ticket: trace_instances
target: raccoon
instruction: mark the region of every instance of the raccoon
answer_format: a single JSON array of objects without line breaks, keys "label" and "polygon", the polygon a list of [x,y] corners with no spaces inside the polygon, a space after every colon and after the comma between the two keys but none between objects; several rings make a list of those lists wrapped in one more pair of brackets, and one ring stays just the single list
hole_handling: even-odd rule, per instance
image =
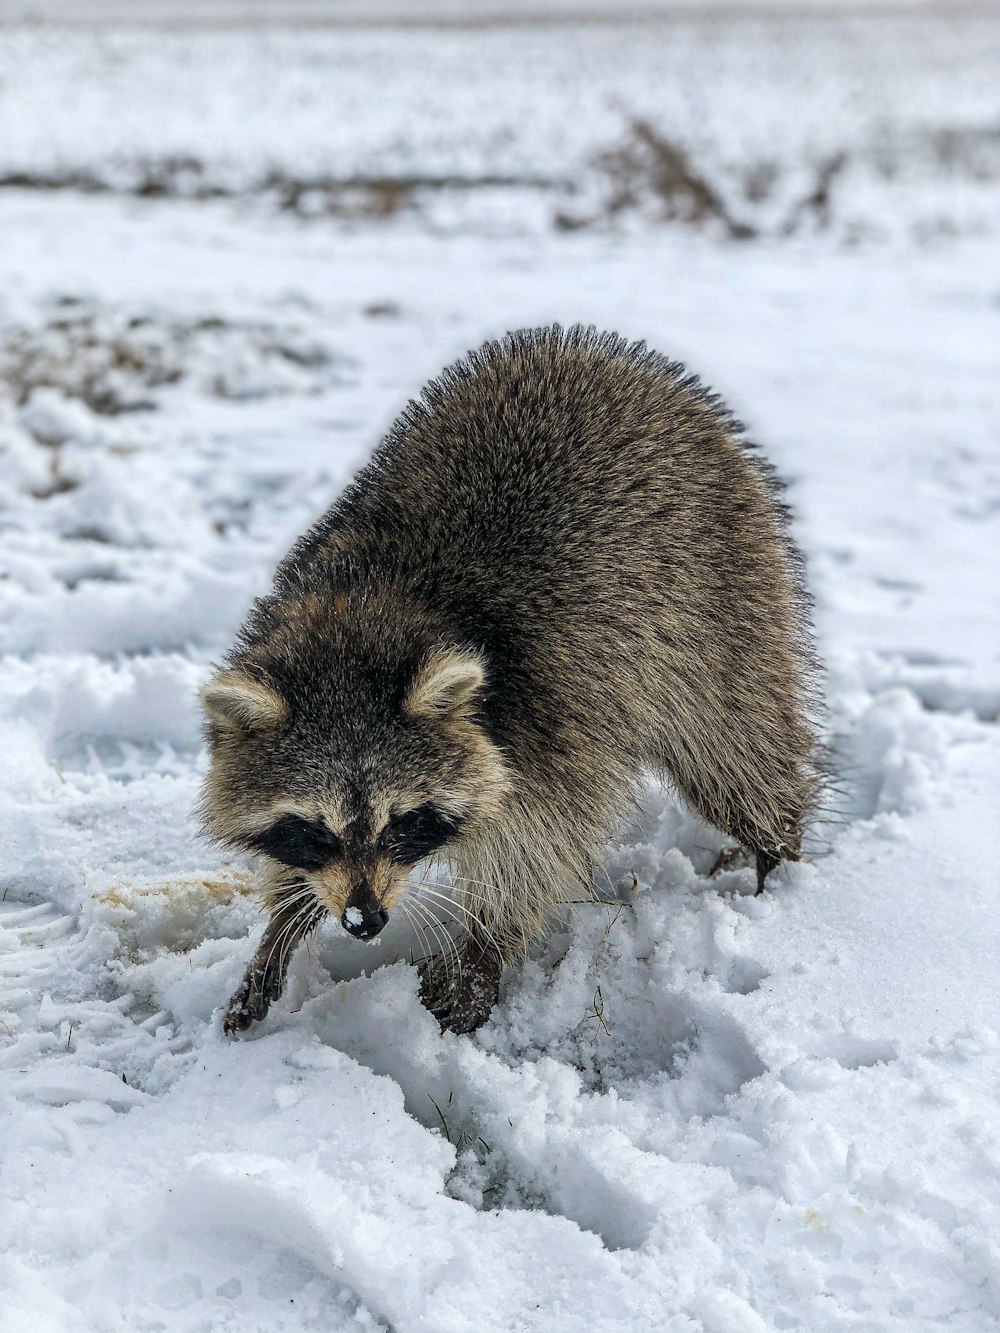
[{"label": "raccoon", "polygon": [[211,760],[202,800],[204,823],[217,839],[263,857],[270,922],[223,1022],[230,1035],[261,1019],[282,991],[291,950],[329,913],[359,940],[373,940],[404,896],[413,868],[435,856],[450,864],[465,930],[452,965],[444,954],[423,963],[421,997],[446,1029],[471,1032],[490,1015],[504,965],[522,956],[568,890],[590,881],[593,864],[650,769],[668,779],[694,811],[753,854],[759,893],[775,865],[800,856],[803,828],[821,789],[809,604],[778,483],[722,402],[679,364],[612,333],[553,327],[510,333],[447,369],[407,406],[366,468],[279,565],[271,594],[256,602],[226,661],[202,692]]}]

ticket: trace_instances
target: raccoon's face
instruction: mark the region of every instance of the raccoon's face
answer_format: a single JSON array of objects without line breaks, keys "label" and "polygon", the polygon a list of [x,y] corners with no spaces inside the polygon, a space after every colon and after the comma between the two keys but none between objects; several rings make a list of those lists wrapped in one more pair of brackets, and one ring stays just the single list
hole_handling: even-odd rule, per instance
[{"label": "raccoon's face", "polygon": [[402,681],[339,662],[304,681],[240,663],[216,676],[202,691],[212,760],[201,803],[206,825],[220,840],[263,855],[272,865],[276,891],[307,886],[320,906],[339,918],[346,931],[365,941],[376,937],[405,891],[412,867],[436,853],[445,853],[497,814],[510,785],[510,771],[476,718],[476,697],[484,686],[484,668],[477,654],[453,648],[435,648]]}]

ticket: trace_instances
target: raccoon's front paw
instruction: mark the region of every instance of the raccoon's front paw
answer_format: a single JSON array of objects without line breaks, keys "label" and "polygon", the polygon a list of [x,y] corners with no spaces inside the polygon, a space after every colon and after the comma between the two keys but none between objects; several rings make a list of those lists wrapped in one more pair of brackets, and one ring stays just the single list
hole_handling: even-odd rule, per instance
[{"label": "raccoon's front paw", "polygon": [[463,958],[460,972],[454,959],[442,956],[431,960],[420,969],[420,997],[422,1002],[438,1020],[442,1028],[456,1033],[471,1033],[485,1023],[498,999],[502,961],[490,952],[472,959],[468,954]]},{"label": "raccoon's front paw", "polygon": [[272,1002],[281,996],[280,978],[272,970],[251,968],[230,1001],[223,1018],[223,1033],[230,1037],[246,1030],[255,1023],[261,1021],[266,1015]]}]

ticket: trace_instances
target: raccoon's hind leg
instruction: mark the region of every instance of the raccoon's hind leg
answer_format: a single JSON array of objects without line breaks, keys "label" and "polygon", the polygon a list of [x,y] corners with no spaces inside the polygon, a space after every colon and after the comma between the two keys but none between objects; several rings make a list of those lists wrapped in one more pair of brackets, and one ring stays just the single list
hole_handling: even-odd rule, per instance
[{"label": "raccoon's hind leg", "polygon": [[757,883],[755,894],[759,895],[764,892],[766,879],[771,870],[775,869],[783,860],[799,860],[799,854],[797,847],[798,840],[796,838],[796,847],[792,851],[786,843],[782,848],[766,847],[753,849],[755,858]]},{"label": "raccoon's hind leg", "polygon": [[717,792],[682,786],[682,794],[700,816],[737,840],[754,860],[756,871],[756,895],[764,891],[767,877],[783,860],[799,860],[801,841],[801,817],[800,813],[780,813],[765,825],[746,813],[746,806],[740,803],[740,788],[725,791],[720,798]]},{"label": "raccoon's hind leg", "polygon": [[[766,875],[779,864],[782,857],[775,851],[753,850],[750,846],[743,845],[736,847],[722,848],[707,875],[712,878],[725,871],[737,868],[746,868],[752,856],[757,872],[757,895],[764,891]],[[796,859],[795,854],[786,851],[784,859]]]},{"label": "raccoon's hind leg", "polygon": [[287,885],[272,891],[269,923],[239,987],[231,998],[223,1019],[223,1031],[228,1037],[245,1030],[265,1017],[272,1003],[280,997],[284,990],[290,958],[299,942],[320,923],[326,909],[302,896],[302,885]]},{"label": "raccoon's hind leg", "polygon": [[763,892],[768,874],[784,860],[800,859],[803,818],[811,806],[814,784],[810,776],[810,758],[807,754],[799,763],[744,747],[725,757],[696,755],[673,746],[673,752],[661,758],[662,768],[676,785],[682,797],[701,818],[735,839],[753,857],[756,869],[757,895]]}]

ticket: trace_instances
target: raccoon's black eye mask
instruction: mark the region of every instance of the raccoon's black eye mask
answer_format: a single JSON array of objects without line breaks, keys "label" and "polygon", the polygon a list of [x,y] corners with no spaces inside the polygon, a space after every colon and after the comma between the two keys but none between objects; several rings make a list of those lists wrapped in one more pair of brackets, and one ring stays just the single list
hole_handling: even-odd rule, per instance
[{"label": "raccoon's black eye mask", "polygon": [[[281,818],[272,826],[248,839],[248,846],[291,868],[308,872],[320,870],[344,852],[342,840],[323,824],[290,814]],[[428,803],[390,819],[379,839],[379,846],[396,862],[402,864],[414,863],[430,855],[456,834],[463,823],[459,817],[445,814]]]},{"label": "raccoon's black eye mask", "polygon": [[380,844],[389,854],[393,860],[403,864],[416,862],[431,854],[456,834],[461,826],[462,821],[458,817],[444,814],[428,803],[392,818],[380,837]]},{"label": "raccoon's black eye mask", "polygon": [[253,849],[262,852],[290,868],[312,871],[321,869],[342,852],[341,840],[325,826],[294,815],[285,815],[268,829],[252,837],[249,842]]}]

